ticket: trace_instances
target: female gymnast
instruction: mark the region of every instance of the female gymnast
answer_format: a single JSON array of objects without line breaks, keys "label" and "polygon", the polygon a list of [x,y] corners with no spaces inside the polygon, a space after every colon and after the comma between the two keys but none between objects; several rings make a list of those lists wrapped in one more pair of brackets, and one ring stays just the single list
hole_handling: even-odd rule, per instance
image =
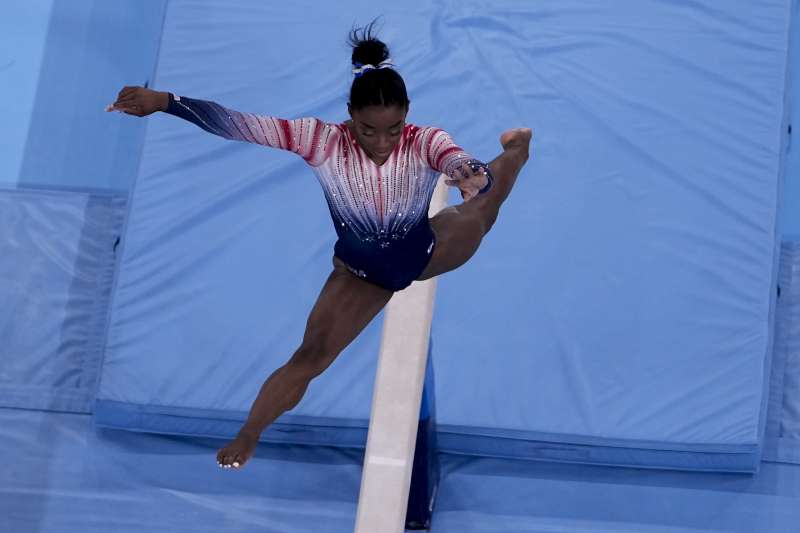
[{"label": "female gymnast", "polygon": [[[301,345],[284,366],[274,371],[262,385],[245,422],[234,439],[216,453],[221,468],[241,468],[253,454],[262,431],[278,417],[298,404],[312,379],[320,375],[389,301],[393,294],[417,280],[425,280],[454,269],[465,263],[475,252],[494,222],[528,156],[531,130],[524,127],[507,131],[499,137],[503,152],[487,165],[465,153],[444,130],[405,123],[410,104],[404,82],[392,65],[387,46],[375,37],[372,24],[351,32],[353,79],[348,106],[350,120],[335,125],[313,118],[287,120],[234,111],[212,102],[182,97],[141,87],[124,87],[108,110],[142,117],[161,111],[189,120],[208,132],[229,139],[250,142],[296,152],[311,166],[323,189],[338,237],[334,248],[333,269],[310,313]],[[464,202],[447,208],[428,219],[428,208],[439,174],[449,177],[445,183],[459,188]]]}]

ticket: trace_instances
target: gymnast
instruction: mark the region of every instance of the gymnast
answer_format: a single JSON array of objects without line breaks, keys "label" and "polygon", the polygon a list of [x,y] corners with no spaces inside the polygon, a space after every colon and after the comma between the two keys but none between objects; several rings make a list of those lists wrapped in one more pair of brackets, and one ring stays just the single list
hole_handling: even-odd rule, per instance
[{"label": "gymnast", "polygon": [[[220,468],[240,468],[252,457],[262,431],[283,413],[297,406],[312,379],[320,375],[370,322],[395,294],[417,280],[425,280],[460,267],[473,255],[494,223],[528,155],[532,131],[526,128],[511,129],[499,136],[503,152],[487,165],[469,155],[440,128],[418,126],[405,122],[410,104],[403,79],[393,67],[387,46],[374,35],[373,24],[351,31],[353,77],[348,106],[349,120],[335,125],[311,117],[289,120],[235,111],[214,103],[139,87],[124,87],[108,110],[143,117],[160,110],[187,120],[207,131],[227,139],[250,142],[295,152],[310,166],[323,189],[338,238],[334,246],[333,269],[309,315],[302,343],[288,361],[265,380],[236,438],[216,453]],[[445,184],[459,188],[463,201],[428,218],[429,204],[440,173],[447,176]]]}]

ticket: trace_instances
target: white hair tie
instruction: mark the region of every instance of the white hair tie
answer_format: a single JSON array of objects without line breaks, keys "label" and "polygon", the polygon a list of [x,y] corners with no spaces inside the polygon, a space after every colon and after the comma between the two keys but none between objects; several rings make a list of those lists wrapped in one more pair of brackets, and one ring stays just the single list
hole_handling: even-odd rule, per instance
[{"label": "white hair tie", "polygon": [[354,67],[351,72],[355,75],[356,79],[365,73],[370,70],[374,70],[386,68],[393,68],[394,66],[391,58],[387,58],[376,66],[371,64],[354,63]]}]

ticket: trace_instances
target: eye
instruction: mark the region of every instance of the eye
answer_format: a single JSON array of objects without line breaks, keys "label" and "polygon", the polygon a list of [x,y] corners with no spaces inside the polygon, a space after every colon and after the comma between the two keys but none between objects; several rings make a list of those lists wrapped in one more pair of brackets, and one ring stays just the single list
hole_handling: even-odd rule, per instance
[{"label": "eye", "polygon": [[370,130],[362,130],[362,135],[366,137],[370,137],[374,135],[374,133]]},{"label": "eye", "polygon": [[397,130],[395,131],[391,131],[389,132],[391,136],[396,136],[400,135],[401,131],[402,130]]}]

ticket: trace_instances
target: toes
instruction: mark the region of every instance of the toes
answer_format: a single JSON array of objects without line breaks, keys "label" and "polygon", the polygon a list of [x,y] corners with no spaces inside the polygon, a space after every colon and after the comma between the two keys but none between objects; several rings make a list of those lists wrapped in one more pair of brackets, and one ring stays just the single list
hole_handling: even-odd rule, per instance
[{"label": "toes", "polygon": [[227,454],[225,450],[220,450],[217,455],[217,462],[220,468],[230,468],[232,463],[231,456]]},{"label": "toes", "polygon": [[216,459],[220,468],[241,468],[249,459],[252,456],[254,445],[248,441],[238,443],[236,442],[218,450]]},{"label": "toes", "polygon": [[238,453],[234,453],[230,456],[229,461],[230,465],[234,468],[240,468],[245,462],[245,458],[243,453],[239,452]]},{"label": "toes", "polygon": [[225,453],[224,451],[220,451],[217,456],[217,462],[219,467],[225,469],[236,468],[240,468],[245,462],[243,456],[237,453]]}]

